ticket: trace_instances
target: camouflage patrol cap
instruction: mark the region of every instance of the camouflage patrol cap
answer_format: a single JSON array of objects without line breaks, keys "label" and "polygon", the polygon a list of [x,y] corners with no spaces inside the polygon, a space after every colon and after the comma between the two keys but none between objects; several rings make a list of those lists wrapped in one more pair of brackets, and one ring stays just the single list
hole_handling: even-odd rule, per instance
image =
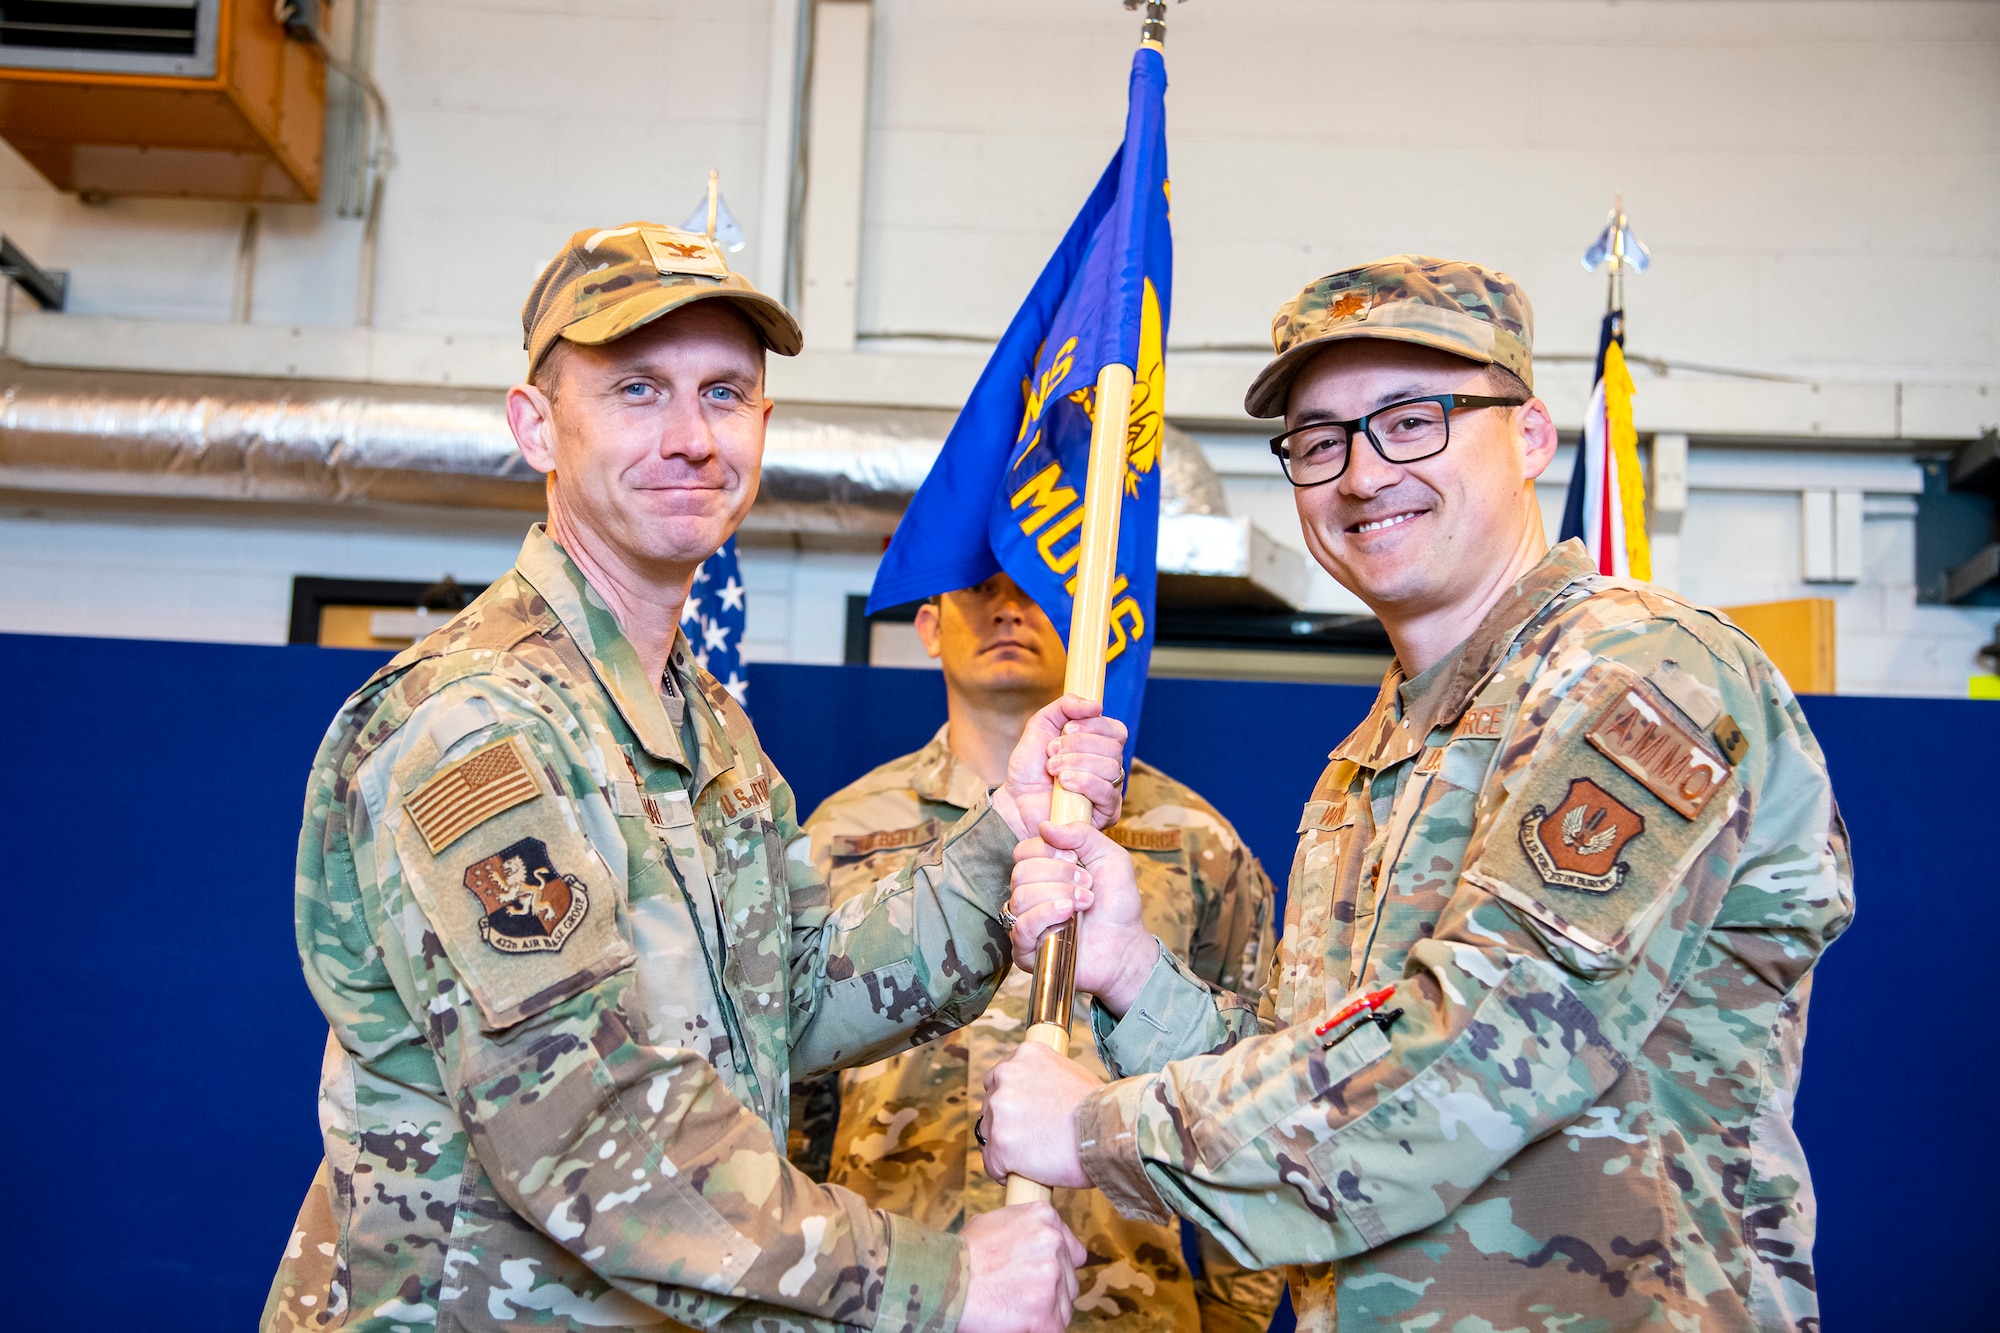
[{"label": "camouflage patrol cap", "polygon": [[718,244],[709,236],[641,221],[612,228],[578,231],[540,273],[522,310],[524,348],[528,351],[530,374],[559,337],[583,345],[601,345],[615,340],[677,308],[705,298],[728,300],[750,320],[769,350],[791,357],[803,349],[800,326],[778,300],[758,292],[746,277],[731,271]]},{"label": "camouflage patrol cap", "polygon": [[1264,418],[1284,415],[1291,381],[1310,359],[1336,341],[1358,338],[1384,339],[1419,344],[1510,371],[1532,389],[1533,311],[1526,295],[1508,275],[1474,264],[1413,255],[1397,255],[1322,277],[1281,308],[1272,322],[1274,356],[1248,389],[1244,405],[1251,416]]}]

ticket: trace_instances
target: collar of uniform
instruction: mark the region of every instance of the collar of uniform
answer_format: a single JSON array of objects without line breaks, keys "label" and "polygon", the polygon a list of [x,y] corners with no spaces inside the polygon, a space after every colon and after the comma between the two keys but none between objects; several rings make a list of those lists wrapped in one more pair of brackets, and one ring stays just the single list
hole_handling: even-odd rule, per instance
[{"label": "collar of uniform", "polygon": [[[619,626],[615,616],[575,564],[540,523],[530,529],[516,563],[516,570],[539,592],[586,657],[596,677],[646,751],[656,758],[688,766],[678,735],[661,698],[659,681],[647,680],[636,651]],[[677,631],[674,650],[683,652],[686,644]]]},{"label": "collar of uniform", "polygon": [[973,770],[958,761],[948,745],[948,721],[914,757],[911,786],[921,799],[967,809],[973,808],[988,792],[985,783]]},{"label": "collar of uniform", "polygon": [[722,705],[719,695],[726,693],[719,681],[698,666],[684,632],[678,629],[669,656],[668,670],[683,698],[693,724],[698,750],[690,788],[697,792],[711,780],[728,771],[736,762],[736,751],[720,712]]},{"label": "collar of uniform", "polygon": [[1418,677],[1406,680],[1399,663],[1391,663],[1372,713],[1329,757],[1350,760],[1375,772],[1406,760],[1421,750],[1430,730],[1457,719],[1510,649],[1523,627],[1566,587],[1595,570],[1581,541],[1572,538],[1552,549],[1502,596],[1469,637]]}]

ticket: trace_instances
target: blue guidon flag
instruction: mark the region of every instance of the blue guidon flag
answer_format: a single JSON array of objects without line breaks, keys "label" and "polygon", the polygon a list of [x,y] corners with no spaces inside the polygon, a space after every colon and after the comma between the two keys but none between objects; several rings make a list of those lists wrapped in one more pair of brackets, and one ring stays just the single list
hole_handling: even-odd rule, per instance
[{"label": "blue guidon flag", "polygon": [[717,678],[739,704],[746,704],[747,684],[742,661],[742,642],[746,619],[745,591],[741,580],[734,535],[712,556],[701,563],[681,615],[681,625],[697,664]]},{"label": "blue guidon flag", "polygon": [[1169,320],[1172,262],[1164,111],[1165,69],[1159,51],[1143,46],[1133,57],[1124,141],[1004,334],[889,545],[876,576],[867,609],[875,611],[976,584],[1003,570],[1041,606],[1067,640],[1084,510],[1083,496],[1099,369],[1118,362],[1134,370],[1116,570],[1108,634],[1105,706],[1135,737],[1152,639],[1164,393],[1164,345]]}]

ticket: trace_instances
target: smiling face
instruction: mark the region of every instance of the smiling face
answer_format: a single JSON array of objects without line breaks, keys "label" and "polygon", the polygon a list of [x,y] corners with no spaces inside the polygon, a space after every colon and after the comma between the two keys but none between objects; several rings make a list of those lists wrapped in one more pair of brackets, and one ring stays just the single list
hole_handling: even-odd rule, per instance
[{"label": "smiling face", "polygon": [[1059,633],[1044,612],[1003,572],[973,587],[948,593],[919,609],[916,628],[931,656],[939,658],[950,690],[975,704],[1038,707],[1061,694],[1067,655]]},{"label": "smiling face", "polygon": [[[1306,543],[1320,564],[1388,623],[1448,610],[1512,581],[1545,547],[1532,484],[1553,457],[1557,435],[1544,405],[1537,398],[1522,407],[1466,409],[1451,414],[1449,447],[1437,455],[1408,464],[1392,464],[1358,438],[1346,471],[1338,480],[1294,491]],[[1287,407],[1287,429],[1317,421],[1353,419],[1404,399],[1448,393],[1514,397],[1489,367],[1425,347],[1379,339],[1357,339],[1336,344],[1310,362],[1293,381]]]},{"label": "smiling face", "polygon": [[552,530],[588,541],[629,568],[672,577],[713,554],[744,518],[756,496],[766,424],[772,404],[762,396],[764,348],[748,323],[721,300],[687,305],[611,343],[598,346],[559,344],[532,385],[516,386],[508,399],[509,422],[529,464],[548,475]]}]

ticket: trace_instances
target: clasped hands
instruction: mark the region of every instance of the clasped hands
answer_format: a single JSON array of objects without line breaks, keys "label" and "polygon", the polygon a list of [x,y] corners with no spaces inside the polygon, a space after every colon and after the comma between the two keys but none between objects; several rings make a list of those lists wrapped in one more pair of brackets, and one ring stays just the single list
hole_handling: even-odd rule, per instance
[{"label": "clasped hands", "polygon": [[[1038,944],[1045,932],[1078,915],[1076,989],[1094,995],[1114,1015],[1121,1016],[1136,997],[1157,960],[1160,947],[1143,920],[1132,858],[1099,830],[1110,824],[1096,787],[1072,785],[1068,769],[1083,767],[1080,760],[1059,761],[1051,748],[1050,771],[1065,763],[1063,786],[1093,799],[1093,824],[1048,824],[1046,805],[1022,812],[1044,816],[1036,824],[1019,826],[1010,907],[1015,917],[1011,935],[1017,967],[1032,969]],[[1088,1188],[1091,1183],[1081,1164],[1074,1124],[1076,1108],[1101,1083],[1090,1071],[1036,1043],[1025,1043],[988,1075],[981,1125],[986,1172],[999,1181],[1016,1171],[1051,1187]],[[1091,766],[1090,777],[1102,778],[1102,770]],[[1029,747],[1025,737],[1016,762]]]},{"label": "clasped hands", "polygon": [[[1055,782],[1091,802],[1091,835],[1110,846],[1097,830],[1116,822],[1121,810],[1125,727],[1101,715],[1100,705],[1067,694],[1033,716],[1010,758],[1005,779],[990,797],[994,809],[1021,842],[1016,853],[1015,910],[1019,911],[1022,865],[1049,859],[1047,846],[1037,834],[1064,836],[1048,822]],[[1036,1202],[1008,1207],[970,1217],[960,1233],[966,1245],[971,1275],[959,1328],[965,1333],[1058,1333],[1067,1327],[1080,1288],[1075,1273],[1087,1253],[1050,1205]],[[1033,943],[1017,920],[1012,936],[1017,962],[1026,943],[1027,966],[1032,967]],[[1042,849],[1025,862],[1021,849]]]}]

